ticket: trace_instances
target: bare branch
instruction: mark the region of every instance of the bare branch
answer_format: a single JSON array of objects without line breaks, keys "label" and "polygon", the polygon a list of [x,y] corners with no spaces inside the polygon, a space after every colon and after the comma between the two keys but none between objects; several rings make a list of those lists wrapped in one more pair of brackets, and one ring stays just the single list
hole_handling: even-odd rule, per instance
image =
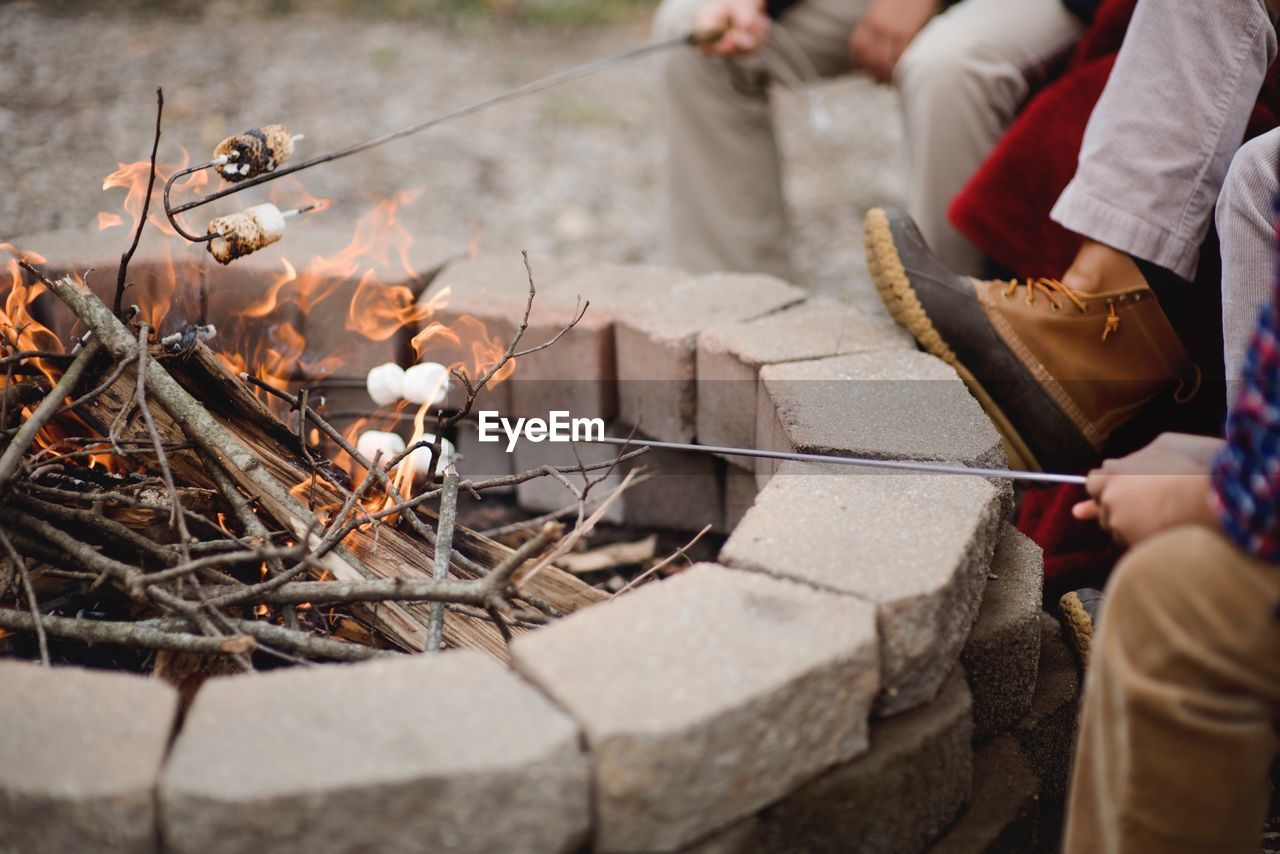
[{"label": "bare branch", "polygon": [[634,588],[669,564],[677,559],[686,555],[688,550],[700,540],[711,528],[711,524],[707,524],[692,539],[669,556],[651,567],[639,575],[622,588],[616,595],[621,595]]},{"label": "bare branch", "polygon": [[[437,580],[446,580],[449,575],[449,565],[452,554],[452,542],[457,513],[458,486],[459,477],[451,464],[445,473],[435,547],[433,578]],[[440,649],[443,639],[444,606],[440,601],[432,604],[428,627],[427,651],[436,651]]]},{"label": "bare branch", "polygon": [[122,254],[118,272],[116,289],[113,304],[113,312],[118,318],[121,314],[123,295],[126,288],[127,268],[140,242],[141,234],[147,220],[150,201],[156,178],[157,155],[161,132],[161,123],[164,101],[162,89],[156,88],[157,108],[153,146],[151,153],[148,185],[132,243],[126,252]]}]

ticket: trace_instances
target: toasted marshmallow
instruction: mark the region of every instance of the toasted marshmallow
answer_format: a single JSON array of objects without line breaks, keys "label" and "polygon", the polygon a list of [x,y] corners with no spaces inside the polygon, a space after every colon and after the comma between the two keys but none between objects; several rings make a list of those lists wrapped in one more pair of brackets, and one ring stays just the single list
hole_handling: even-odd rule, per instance
[{"label": "toasted marshmallow", "polygon": [[272,124],[226,138],[215,147],[212,160],[218,163],[217,170],[222,177],[231,182],[238,182],[271,172],[288,160],[293,154],[295,137],[284,125]]},{"label": "toasted marshmallow", "polygon": [[219,263],[225,264],[279,241],[284,235],[286,220],[283,214],[274,204],[265,203],[250,207],[238,213],[216,218],[209,223],[206,233],[216,235],[207,245],[208,250]]}]

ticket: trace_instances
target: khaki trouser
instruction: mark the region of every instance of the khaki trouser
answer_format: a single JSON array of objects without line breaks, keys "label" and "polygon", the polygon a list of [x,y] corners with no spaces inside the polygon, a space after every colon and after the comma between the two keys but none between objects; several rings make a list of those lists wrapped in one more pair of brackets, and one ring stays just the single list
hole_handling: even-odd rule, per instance
[{"label": "khaki trouser", "polygon": [[[782,185],[782,168],[768,101],[769,86],[851,71],[847,42],[869,0],[802,0],[778,21],[758,53],[735,61],[708,58],[694,51],[675,51],[666,60],[662,90],[663,110],[669,145],[670,250],[676,264],[696,272],[724,270],[769,272],[794,281],[789,256],[789,227]],[[916,38],[900,60],[894,77],[902,95],[909,169],[908,206],[928,242],[948,265],[960,272],[978,273],[980,255],[949,223],[945,214],[951,199],[984,160],[1025,99],[1038,76],[1080,36],[1081,24],[1056,0],[964,0],[933,20]],[[670,37],[690,30],[695,12],[707,0],[663,0],[654,20],[655,36]]]},{"label": "khaki trouser", "polygon": [[1252,560],[1221,535],[1199,527],[1168,531],[1133,550],[1121,563],[1107,586],[1107,600],[1086,680],[1068,808],[1065,849],[1068,854],[1171,852],[1257,852],[1269,794],[1268,768],[1279,745],[1274,724],[1280,717],[1280,623],[1274,612],[1280,597],[1280,567]]}]

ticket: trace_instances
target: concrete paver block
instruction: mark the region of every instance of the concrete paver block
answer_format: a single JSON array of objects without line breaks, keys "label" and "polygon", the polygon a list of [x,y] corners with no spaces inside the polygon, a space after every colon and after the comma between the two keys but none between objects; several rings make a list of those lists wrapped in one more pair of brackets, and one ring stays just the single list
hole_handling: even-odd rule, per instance
[{"label": "concrete paver block", "polygon": [[[507,252],[462,259],[446,266],[436,277],[421,299],[435,307],[431,320],[452,331],[431,340],[424,351],[425,358],[445,364],[467,362],[469,374],[477,374],[474,347],[482,346],[490,363],[503,353],[516,333],[529,300],[529,275],[519,252]],[[581,379],[587,391],[602,392],[604,387],[588,382],[600,365],[599,319],[594,316],[564,336],[555,346],[518,360],[511,377],[489,388],[477,398],[476,409],[493,409],[509,416],[515,410],[515,382],[530,383],[525,393],[542,386],[542,381]],[[531,309],[529,326],[520,343],[520,350],[545,342],[574,318],[576,298],[565,295],[559,286],[579,265],[530,257],[537,292]],[[595,409],[612,407],[611,401],[599,399],[566,402],[566,406],[542,407],[540,411],[522,413],[544,417],[550,408],[568,408],[569,403]],[[464,400],[460,384],[454,383],[447,404],[456,408]],[[581,376],[559,376],[565,363],[572,365],[575,358],[580,364]]]},{"label": "concrete paver block", "polygon": [[718,325],[703,331],[697,338],[697,434],[701,443],[735,447],[755,447],[757,373],[764,365],[807,360],[878,349],[915,347],[910,335],[882,315],[867,314],[830,298],[814,298],[753,320]]},{"label": "concrete paver block", "polygon": [[[927,354],[905,350],[886,350],[801,362],[765,366],[760,372],[761,393],[757,397],[757,445],[764,449],[879,458],[941,460],[973,466],[1004,467],[1005,458],[1001,440],[987,416],[950,367]],[[778,463],[763,459],[757,471],[774,472]]]},{"label": "concrete paver block", "polygon": [[1029,711],[1036,685],[1040,650],[1040,614],[1043,580],[1043,554],[1037,545],[1010,525],[1005,523],[992,560],[991,571],[977,619],[963,650],[962,660],[974,698],[975,738],[984,739],[1006,730]]},{"label": "concrete paver block", "polygon": [[1039,782],[1031,771],[1015,740],[1007,735],[992,739],[974,754],[974,794],[967,810],[951,829],[929,849],[930,854],[1031,854],[1038,851]]},{"label": "concrete paver block", "polygon": [[856,600],[761,576],[701,563],[669,579],[636,589],[603,607],[586,609],[516,641],[511,649],[514,666],[568,710],[584,730],[594,764],[596,845],[600,851],[677,850],[787,794],[796,784],[867,749],[867,715],[878,684],[873,608]]},{"label": "concrete paver block", "polygon": [[725,467],[724,500],[724,521],[721,530],[725,533],[731,533],[737,526],[753,504],[759,491],[757,480],[754,473],[730,464]]},{"label": "concrete paver block", "polygon": [[[461,477],[472,480],[482,480],[508,476],[514,473],[514,454],[507,453],[505,437],[500,436],[500,442],[479,442],[479,425],[468,419],[458,423],[455,444],[458,454],[456,466]],[[501,487],[494,490],[502,494],[514,493],[514,487]]]},{"label": "concrete paver block", "polygon": [[1040,616],[1040,657],[1037,682],[1030,711],[1014,725],[1012,732],[1017,738],[1032,770],[1041,781],[1042,793],[1047,802],[1061,801],[1065,797],[1071,760],[1073,755],[1081,685],[1078,666],[1074,655],[1061,635],[1061,627],[1055,618],[1043,612]]},{"label": "concrete paver block", "polygon": [[884,854],[921,850],[950,823],[970,797],[972,778],[970,695],[962,674],[957,668],[933,702],[910,713],[873,723],[870,751],[851,762],[838,766],[761,812],[749,844],[738,843],[737,851],[784,852]]},{"label": "concrete paver block", "polygon": [[[514,374],[485,406],[518,416],[545,417],[550,410],[567,410],[575,417],[613,418],[617,409],[614,320],[619,313],[643,309],[643,295],[655,288],[664,288],[687,274],[661,268],[554,261],[533,257],[530,261],[537,290],[528,326],[521,343],[521,350],[551,340],[585,308],[578,324],[550,347],[517,360]],[[519,253],[500,253],[454,263],[439,276],[427,297],[444,302],[437,319],[453,328],[463,314],[483,321],[489,336],[505,344],[512,340],[528,299],[528,272]]]},{"label": "concrete paver block", "polygon": [[763,823],[758,814],[746,818],[725,829],[713,833],[709,836],[680,850],[681,854],[753,854],[756,850],[756,841],[759,837]]},{"label": "concrete paver block", "polygon": [[589,826],[589,770],[575,725],[535,690],[479,652],[461,651],[352,665],[289,670],[210,681],[198,693],[161,779],[161,830],[167,850],[175,852],[398,852],[441,850],[484,852],[498,850],[567,851],[582,843]]},{"label": "concrete paver block", "polygon": [[640,427],[645,433],[663,440],[689,442],[696,433],[696,385],[697,339],[700,332],[716,324],[762,316],[803,299],[803,291],[767,275],[715,274],[676,281],[644,310],[618,314],[616,328],[617,364],[619,387],[619,416],[623,422]]},{"label": "concrete paver block", "polygon": [[721,550],[720,560],[728,565],[793,579],[859,597],[877,605],[883,675],[879,710],[886,715],[901,712],[931,700],[958,659],[978,611],[1001,521],[1001,491],[983,479],[917,474],[875,474],[853,467],[818,466],[789,462],[769,482]]},{"label": "concrete paver block", "polygon": [[164,682],[131,675],[70,668],[46,668],[26,662],[0,661],[0,770],[0,851],[42,854],[60,854],[73,851],[155,852],[155,787],[177,713],[178,693]]},{"label": "concrete paver block", "polygon": [[697,531],[710,524],[714,530],[722,526],[724,515],[724,494],[722,465],[710,455],[681,452],[652,447],[648,452],[627,466],[641,471],[648,479],[629,488],[625,494],[624,517],[626,524],[645,529],[652,528]]}]

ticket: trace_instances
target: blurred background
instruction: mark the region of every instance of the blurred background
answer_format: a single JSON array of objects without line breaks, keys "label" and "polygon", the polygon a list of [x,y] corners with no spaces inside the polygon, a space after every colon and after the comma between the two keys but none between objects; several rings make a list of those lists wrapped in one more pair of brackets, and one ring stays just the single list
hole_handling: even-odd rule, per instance
[{"label": "blurred background", "polygon": [[[0,1],[0,242],[57,229],[96,229],[98,210],[119,211],[124,190],[102,191],[103,178],[122,164],[148,156],[154,119],[154,88],[163,85],[166,98],[161,161],[202,160],[227,135],[277,121],[306,136],[294,157],[305,158],[383,133],[573,65],[637,47],[647,39],[654,0],[116,0]],[[406,189],[421,191],[399,216],[412,233],[477,243],[482,251],[621,262],[664,263],[663,143],[656,102],[660,57],[641,60],[299,175],[306,192],[335,201],[323,215],[332,223],[352,223],[376,201]],[[901,133],[894,92],[854,77],[776,94],[787,168],[787,189],[796,228],[796,261],[806,286],[821,292],[871,303],[861,251],[861,215],[869,206],[900,203],[902,189]],[[249,191],[232,208],[262,199]]]}]

